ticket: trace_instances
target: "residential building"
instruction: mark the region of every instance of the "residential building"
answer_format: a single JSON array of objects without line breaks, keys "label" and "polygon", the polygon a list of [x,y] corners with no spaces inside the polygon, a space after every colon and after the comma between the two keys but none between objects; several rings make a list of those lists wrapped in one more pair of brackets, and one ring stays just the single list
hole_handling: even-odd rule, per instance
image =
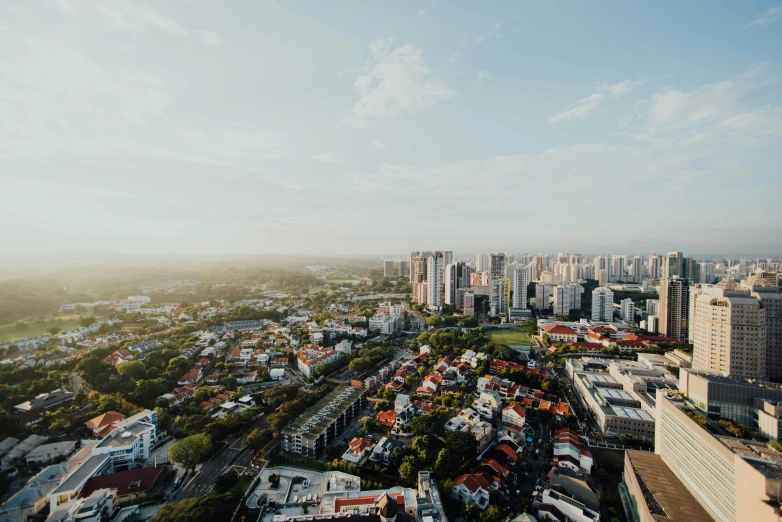
[{"label": "residential building", "polygon": [[675,339],[680,342],[686,342],[688,338],[689,281],[678,276],[674,276],[670,278],[662,278],[660,284],[659,329],[660,334]]},{"label": "residential building", "polygon": [[309,378],[313,376],[315,368],[319,366],[336,360],[341,355],[335,350],[315,345],[306,345],[301,348],[297,354],[297,367],[302,374]]},{"label": "residential building", "polygon": [[493,253],[489,255],[488,278],[488,285],[490,293],[489,297],[490,307],[491,310],[490,315],[495,316],[506,310],[509,303],[505,300],[505,308],[502,308],[503,299],[507,299],[502,296],[503,293],[507,294],[510,290],[510,285],[503,287],[498,281],[505,278],[505,254],[501,253]]},{"label": "residential building", "polygon": [[596,287],[592,293],[592,306],[591,321],[610,322],[613,320],[613,292],[607,288],[603,287]]},{"label": "residential building", "polygon": [[476,254],[475,269],[476,272],[487,272],[489,268],[489,254]]},{"label": "residential building", "polygon": [[351,440],[348,444],[348,448],[342,456],[341,459],[356,464],[360,463],[371,454],[375,446],[375,442],[369,439],[356,437]]},{"label": "residential building", "polygon": [[394,269],[394,263],[393,259],[387,259],[383,261],[384,271],[383,275],[388,278],[393,277],[396,275]]},{"label": "residential building", "polygon": [[554,432],[553,445],[554,463],[556,466],[570,469],[576,472],[590,474],[594,464],[594,460],[591,454],[587,449],[586,441],[576,431],[569,428],[562,428]]},{"label": "residential building", "polygon": [[392,316],[381,314],[370,317],[368,326],[370,331],[377,331],[385,335],[391,335],[400,332],[403,327],[403,321],[402,316]]},{"label": "residential building", "polygon": [[581,307],[581,295],[583,288],[578,283],[569,283],[565,284],[560,284],[553,287],[552,295],[553,299],[553,313],[556,315],[567,316],[573,310],[579,310]]},{"label": "residential building", "polygon": [[74,499],[52,508],[50,513],[46,519],[46,522],[70,522],[74,521],[83,522],[107,522],[113,519],[117,515],[118,507],[118,500],[116,496],[116,491],[112,489],[102,489],[94,491],[89,497]]},{"label": "residential building", "polygon": [[528,309],[527,292],[528,279],[526,267],[517,267],[513,269],[512,286],[512,307],[518,309]]},{"label": "residential building", "polygon": [[630,268],[631,278],[633,282],[640,283],[643,281],[644,265],[642,257],[637,255],[633,257]]},{"label": "residential building", "polygon": [[475,294],[471,291],[465,291],[463,300],[464,306],[463,315],[466,317],[475,317]]},{"label": "residential building", "polygon": [[470,287],[470,268],[465,262],[456,262],[447,265],[445,269],[444,294],[444,300],[445,304],[454,305],[457,309],[461,309],[464,305],[457,298],[458,290]]},{"label": "residential building", "polygon": [[626,279],[627,257],[626,255],[611,255],[610,278],[611,281],[623,281]]},{"label": "residential building", "polygon": [[501,314],[506,314],[508,310],[510,299],[510,281],[506,278],[498,278],[493,281],[491,289],[490,300],[490,316],[497,316]]},{"label": "residential building", "polygon": [[722,522],[752,521],[757,522],[777,522],[780,506],[779,492],[782,488],[782,453],[763,443],[729,437],[714,435],[697,421],[698,415],[683,398],[680,393],[658,389],[656,403],[656,421],[655,452],[713,519]]},{"label": "residential building", "polygon": [[345,386],[339,386],[307,410],[281,431],[282,439],[281,446],[284,451],[309,458],[319,458],[326,447],[333,444],[338,436],[342,434],[359,416],[361,411],[366,405],[366,394],[364,390]]},{"label": "residential building", "polygon": [[654,281],[659,280],[661,276],[661,271],[662,259],[658,254],[653,254],[649,256],[648,264],[648,268],[649,278]]},{"label": "residential building", "polygon": [[526,408],[517,403],[506,406],[502,411],[502,422],[506,428],[520,433],[526,424]]},{"label": "residential building", "polygon": [[34,434],[29,436],[22,441],[17,443],[9,452],[4,455],[0,461],[0,470],[7,470],[13,467],[22,461],[26,456],[43,443],[47,439],[38,435]]},{"label": "residential building", "polygon": [[58,389],[47,393],[42,393],[36,396],[35,398],[14,406],[14,410],[21,415],[25,425],[37,424],[42,420],[45,413],[62,406],[72,401],[75,394],[63,389]]},{"label": "residential building", "polygon": [[628,323],[635,323],[635,306],[633,300],[630,298],[626,298],[621,301],[621,314],[622,320]]},{"label": "residential building", "polygon": [[705,288],[695,301],[694,321],[690,326],[694,332],[694,345],[693,368],[723,372],[731,376],[743,378],[766,379],[767,346],[766,335],[766,311],[760,299],[751,296],[749,290],[742,289],[733,279],[724,279],[719,285]]},{"label": "residential building", "polygon": [[442,252],[434,252],[429,255],[426,262],[427,274],[426,280],[427,282],[427,304],[430,309],[435,310],[440,310],[444,302],[444,282],[445,264]]},{"label": "residential building", "polygon": [[451,497],[465,504],[470,503],[482,510],[485,510],[489,504],[492,480],[491,477],[484,473],[471,473],[459,476],[453,482],[453,487],[451,493]]},{"label": "residential building", "polygon": [[659,299],[646,299],[646,308],[645,310],[647,314],[651,316],[655,316],[658,314],[659,306]]}]

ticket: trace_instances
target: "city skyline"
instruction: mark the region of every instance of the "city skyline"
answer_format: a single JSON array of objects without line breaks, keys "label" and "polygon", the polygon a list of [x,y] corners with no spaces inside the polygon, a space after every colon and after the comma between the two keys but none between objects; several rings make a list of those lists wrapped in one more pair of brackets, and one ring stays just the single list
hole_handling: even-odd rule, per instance
[{"label": "city skyline", "polygon": [[[103,4],[65,0],[2,5],[0,61],[0,191],[11,195],[0,210],[1,227],[2,262],[44,254],[69,256],[84,252],[169,255],[358,254],[387,250],[405,252],[432,241],[476,251],[498,251],[509,243],[529,244],[534,251],[558,251],[566,232],[571,251],[618,251],[631,244],[636,252],[685,250],[695,255],[729,251],[765,256],[782,254],[779,176],[781,125],[779,7],[773,3],[713,5],[702,1],[675,6],[637,3],[619,7],[559,6],[511,3],[481,6],[424,2],[360,6],[291,1],[280,4],[244,2],[227,7],[205,2]],[[381,233],[355,225],[378,215],[393,216],[396,227]],[[635,221],[620,219],[642,210]]]}]

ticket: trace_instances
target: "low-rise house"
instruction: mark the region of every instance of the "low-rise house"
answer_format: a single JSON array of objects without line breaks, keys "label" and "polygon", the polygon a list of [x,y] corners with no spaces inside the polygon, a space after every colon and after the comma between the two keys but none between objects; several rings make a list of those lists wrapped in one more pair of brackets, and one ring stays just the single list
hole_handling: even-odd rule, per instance
[{"label": "low-rise house", "polygon": [[577,472],[590,474],[593,466],[593,458],[591,454],[587,449],[584,439],[574,430],[568,428],[564,428],[555,431],[554,440],[554,464],[560,467],[565,467]]},{"label": "low-rise house", "polygon": [[35,434],[28,437],[14,446],[7,454],[0,459],[0,469],[7,470],[14,466],[45,441],[45,438]]},{"label": "low-rise house", "polygon": [[479,509],[484,510],[488,507],[491,487],[493,480],[484,473],[472,473],[459,476],[453,482],[453,488],[451,492],[451,497],[465,504],[470,503],[478,507]]},{"label": "low-rise house", "polygon": [[98,437],[103,437],[115,429],[114,423],[125,419],[127,417],[123,414],[115,411],[109,411],[91,419],[83,424],[92,432],[92,434]]},{"label": "low-rise house", "polygon": [[190,384],[194,385],[201,381],[203,377],[203,370],[199,367],[195,367],[187,373],[180,377],[177,383],[180,386],[188,385]]},{"label": "low-rise house", "polygon": [[502,420],[506,428],[514,431],[521,432],[525,425],[526,415],[526,408],[518,404],[514,404],[505,407],[502,412]]},{"label": "low-rise house", "polygon": [[40,445],[27,454],[25,458],[28,466],[35,464],[47,464],[59,459],[64,458],[72,454],[76,449],[76,441],[64,441]]},{"label": "low-rise house", "polygon": [[390,459],[392,452],[396,449],[400,450],[404,448],[404,444],[397,440],[386,437],[381,438],[373,449],[369,460],[383,466],[386,466],[390,464]]},{"label": "low-rise house", "polygon": [[384,426],[388,428],[394,428],[396,421],[396,415],[395,410],[379,411],[375,419],[377,423]]},{"label": "low-rise house", "polygon": [[71,402],[75,394],[63,389],[58,389],[50,392],[37,395],[34,399],[29,400],[14,406],[15,411],[23,416],[22,418],[26,425],[36,424],[42,420],[45,413]]},{"label": "low-rise house", "polygon": [[497,415],[498,415],[502,406],[502,399],[497,392],[483,390],[485,391],[480,391],[478,396],[472,403],[471,407],[481,415],[484,419],[491,420]]},{"label": "low-rise house", "polygon": [[342,459],[355,464],[359,464],[364,459],[371,453],[375,446],[374,442],[365,438],[354,438],[349,442],[347,451],[342,455]]},{"label": "low-rise house", "polygon": [[305,345],[297,354],[298,369],[308,378],[313,377],[315,368],[323,364],[336,360],[341,355],[335,350],[314,345]]}]

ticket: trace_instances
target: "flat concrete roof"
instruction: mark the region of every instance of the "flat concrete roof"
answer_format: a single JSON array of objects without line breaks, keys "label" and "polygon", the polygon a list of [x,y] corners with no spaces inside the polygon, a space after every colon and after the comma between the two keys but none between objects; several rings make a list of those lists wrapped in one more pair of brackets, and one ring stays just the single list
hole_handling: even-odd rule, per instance
[{"label": "flat concrete roof", "polygon": [[630,462],[636,473],[636,477],[642,488],[646,502],[655,520],[660,522],[675,521],[700,522],[713,522],[712,518],[683,484],[657,454],[632,450],[626,450],[626,457]]},{"label": "flat concrete roof", "polygon": [[66,478],[60,484],[50,495],[72,492],[89,478],[111,458],[107,453],[100,455],[96,455],[91,457],[80,466],[74,469],[74,471]]},{"label": "flat concrete roof", "polygon": [[363,394],[365,390],[353,388],[349,386],[339,386],[303,413],[282,431],[282,435],[300,435],[305,439],[313,440],[318,437]]}]

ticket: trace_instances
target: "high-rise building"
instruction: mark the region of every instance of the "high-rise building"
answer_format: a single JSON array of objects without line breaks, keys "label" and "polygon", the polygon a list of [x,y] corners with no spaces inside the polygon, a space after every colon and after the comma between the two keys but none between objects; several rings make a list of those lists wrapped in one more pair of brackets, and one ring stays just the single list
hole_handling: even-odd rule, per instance
[{"label": "high-rise building", "polygon": [[662,335],[674,338],[680,342],[686,342],[688,338],[689,281],[678,276],[671,278],[662,278],[660,284],[659,329]]},{"label": "high-rise building", "polygon": [[404,278],[408,278],[410,275],[410,261],[400,260],[399,265],[399,273],[400,277]]},{"label": "high-rise building", "polygon": [[474,293],[470,291],[464,291],[463,303],[464,309],[463,313],[465,317],[471,317],[475,316],[475,310]]},{"label": "high-rise building", "polygon": [[412,252],[410,260],[410,281],[412,285],[426,280],[427,274],[426,261],[430,252]]},{"label": "high-rise building", "polygon": [[458,289],[468,288],[470,285],[470,267],[464,262],[460,261],[446,265],[445,271],[444,292],[444,300],[445,304],[456,305],[457,301],[456,297]]},{"label": "high-rise building", "polygon": [[647,330],[652,333],[657,333],[659,330],[659,318],[655,315],[648,315],[647,318]]},{"label": "high-rise building", "polygon": [[767,378],[774,381],[782,381],[782,291],[778,274],[773,272],[759,272],[742,281],[742,286],[752,291],[752,296],[761,300],[766,313],[766,370]]},{"label": "high-rise building", "polygon": [[426,262],[427,268],[427,304],[430,309],[437,310],[441,309],[444,301],[444,274],[445,270],[444,259],[441,252],[434,252],[429,255]]},{"label": "high-rise building", "polygon": [[489,258],[489,254],[484,254],[478,253],[480,254],[476,254],[475,269],[476,272],[481,272],[488,271]]},{"label": "high-rise building", "polygon": [[659,280],[661,276],[661,257],[656,254],[650,255],[648,263],[649,279],[654,280]]},{"label": "high-rise building", "polygon": [[[701,424],[705,422],[692,405],[683,399],[681,393],[657,388],[655,404],[655,454],[660,456],[660,465],[650,476],[670,471],[686,490],[713,519],[720,522],[779,522],[780,493],[782,486],[782,454],[764,443],[714,434]],[[655,502],[655,493],[644,495],[645,501],[631,488],[630,495],[632,504],[648,507],[647,502]],[[694,511],[682,509],[691,504],[679,502],[676,520],[693,520]],[[668,482],[675,492],[677,484]]]},{"label": "high-rise building", "polygon": [[612,255],[611,260],[611,270],[610,277],[612,281],[621,281],[626,279],[626,273],[627,255]]},{"label": "high-rise building", "polygon": [[578,283],[570,283],[568,284],[561,284],[554,286],[552,293],[553,301],[553,313],[557,315],[566,316],[573,310],[580,309],[581,294],[582,288]]},{"label": "high-rise building", "polygon": [[716,264],[712,262],[704,262],[699,264],[700,266],[700,278],[698,282],[702,284],[714,284],[716,277]]},{"label": "high-rise building", "polygon": [[696,300],[699,295],[703,293],[705,286],[700,284],[691,284],[689,288],[689,300],[687,312],[687,319],[689,327],[687,337],[687,343],[694,344],[694,331],[693,324],[695,312]]},{"label": "high-rise building", "polygon": [[596,287],[592,293],[592,305],[591,320],[596,321],[609,322],[613,321],[613,292],[607,288],[603,287]]},{"label": "high-rise building", "polygon": [[384,269],[384,277],[392,277],[395,275],[394,270],[394,260],[392,259],[387,259],[383,261]]},{"label": "high-rise building", "polygon": [[608,275],[608,270],[606,269],[600,269],[597,277],[599,286],[602,287],[606,287],[608,283],[609,276]]},{"label": "high-rise building", "polygon": [[[610,270],[609,263],[607,257],[601,255],[595,257],[593,261],[595,279],[599,279],[602,270],[606,270],[606,277],[608,277]],[[599,286],[605,286],[603,283]]]},{"label": "high-rise building", "polygon": [[528,309],[527,298],[527,287],[528,283],[526,267],[517,267],[513,269],[512,286],[513,297],[512,298],[513,308],[524,309]]},{"label": "high-rise building", "polygon": [[621,314],[622,320],[628,323],[635,323],[635,306],[633,300],[630,298],[626,298],[621,301]]},{"label": "high-rise building", "polygon": [[659,300],[655,299],[646,299],[646,314],[651,315],[657,316],[659,309]]},{"label": "high-rise building", "polygon": [[640,283],[643,281],[643,277],[644,267],[643,260],[641,256],[634,256],[632,260],[631,267],[631,275],[633,282]]},{"label": "high-rise building", "polygon": [[700,267],[697,261],[691,258],[685,258],[681,252],[670,252],[662,259],[662,268],[661,279],[669,279],[675,276],[682,278],[688,279],[692,282],[700,282]]},{"label": "high-rise building", "polygon": [[504,278],[505,272],[505,255],[502,253],[491,253],[489,256],[489,278],[488,283],[490,294],[490,305],[491,315],[496,315],[495,311],[500,309],[498,307],[501,302],[501,297],[495,293],[501,290],[501,285],[496,284],[500,279]]},{"label": "high-rise building", "polygon": [[705,288],[702,294],[696,298],[694,320],[691,326],[694,330],[694,343],[693,368],[723,372],[732,377],[759,379],[766,379],[766,311],[759,299],[752,297],[749,290],[743,289],[732,279],[725,279],[717,285]]},{"label": "high-rise building", "polygon": [[510,280],[503,278],[498,278],[492,284],[490,298],[490,315],[495,316],[508,312],[510,292]]}]

